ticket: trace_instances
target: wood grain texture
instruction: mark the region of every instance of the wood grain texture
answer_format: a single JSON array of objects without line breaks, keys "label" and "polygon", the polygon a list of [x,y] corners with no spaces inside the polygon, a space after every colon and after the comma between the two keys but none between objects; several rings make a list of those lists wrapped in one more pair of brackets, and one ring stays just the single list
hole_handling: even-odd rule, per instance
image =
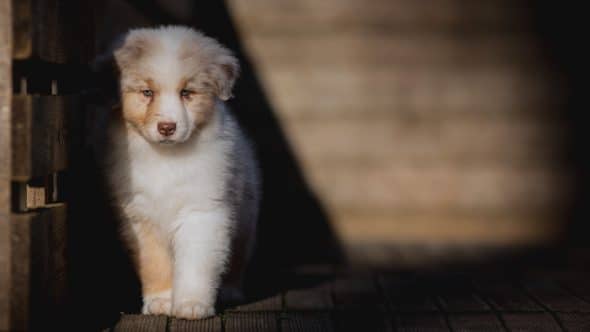
[{"label": "wood grain texture", "polygon": [[231,311],[278,311],[282,310],[282,298],[280,294],[273,296],[253,302],[241,305],[235,308],[229,310]]},{"label": "wood grain texture", "polygon": [[334,307],[339,310],[350,310],[350,309],[371,311],[376,310],[381,310],[386,307],[385,298],[377,292],[375,281],[372,276],[364,276],[366,277],[350,278],[334,281],[331,288],[332,296],[334,303]]},{"label": "wood grain texture", "polygon": [[324,332],[335,331],[329,314],[316,312],[308,312],[306,313],[288,313],[281,315],[280,323],[281,325],[281,331],[286,332]]},{"label": "wood grain texture", "polygon": [[264,312],[266,313],[230,313],[224,316],[224,331],[229,332],[271,332],[278,331],[278,322],[276,313]]},{"label": "wood grain texture", "polygon": [[165,332],[167,324],[167,317],[163,316],[143,315],[123,315],[120,320],[114,328],[114,332],[141,332],[145,331],[154,332]]},{"label": "wood grain texture", "polygon": [[411,313],[405,313],[396,315],[395,320],[396,331],[402,332],[421,331],[450,331],[444,316],[440,313],[423,313],[419,314]]},{"label": "wood grain texture", "polygon": [[467,331],[490,332],[502,331],[503,329],[502,325],[498,318],[494,314],[490,313],[462,313],[460,314],[452,314],[448,316],[449,323],[453,331]]},{"label": "wood grain texture", "polygon": [[590,313],[590,304],[587,302],[575,296],[552,281],[546,280],[541,280],[532,279],[523,281],[523,285],[529,295],[546,307],[550,310],[560,312],[581,312]]},{"label": "wood grain texture", "polygon": [[333,307],[333,303],[328,285],[322,285],[311,288],[290,290],[285,293],[285,310],[328,310]]},{"label": "wood grain texture", "polygon": [[11,275],[10,220],[10,177],[12,165],[11,162],[11,120],[12,68],[11,58],[12,50],[12,13],[11,4],[15,1],[5,0],[1,0],[0,3],[0,331],[10,330],[10,299]]},{"label": "wood grain texture", "polygon": [[13,57],[18,60],[35,58],[54,63],[85,63],[91,59],[94,45],[91,37],[94,26],[89,20],[93,17],[91,13],[91,8],[86,1],[62,0],[20,0],[13,2],[17,4],[15,8],[14,37],[16,41],[13,53]]},{"label": "wood grain texture", "polygon": [[552,318],[550,314],[544,312],[534,313],[506,313],[502,314],[502,318],[509,329],[513,331],[556,332],[563,331],[556,321]]},{"label": "wood grain texture", "polygon": [[359,331],[391,332],[393,328],[391,318],[390,316],[381,312],[377,311],[372,312],[368,311],[339,311],[333,313],[332,317],[335,331],[348,331],[352,332]]},{"label": "wood grain texture", "polygon": [[[535,224],[536,217],[521,218],[522,214],[541,212],[554,227],[561,227],[561,220],[549,214],[559,210],[568,199],[570,172],[564,160],[568,124],[560,120],[568,89],[536,40],[531,7],[526,1],[397,1],[377,0],[369,5],[360,0],[315,2],[306,0],[291,2],[264,0],[229,0],[229,4],[244,40],[313,189],[322,198],[345,245],[352,252],[358,244],[397,240],[417,243],[466,244],[493,243],[510,246],[545,244],[553,239],[540,231],[553,226]],[[395,230],[409,228],[414,219],[421,219],[420,225],[400,235]],[[446,230],[455,235],[441,237],[438,233]],[[366,218],[350,217],[357,214],[367,213]],[[461,214],[471,212],[472,216],[461,218]],[[502,218],[492,217],[504,213]]]},{"label": "wood grain texture", "polygon": [[557,316],[566,330],[572,332],[577,332],[590,331],[590,314],[586,313],[558,313]]},{"label": "wood grain texture", "polygon": [[66,259],[65,247],[66,243],[65,229],[66,215],[66,209],[65,204],[55,204],[46,209],[34,212],[12,215],[12,232],[11,236],[12,258],[12,264],[11,313],[11,325],[13,329],[20,330],[34,329],[43,326],[57,326],[63,316],[67,298]]},{"label": "wood grain texture", "polygon": [[16,181],[24,181],[37,176],[45,176],[65,169],[67,165],[67,153],[68,135],[67,131],[69,114],[76,111],[76,97],[46,96],[18,96],[14,97],[13,113],[12,118],[13,122],[12,161],[12,178]]},{"label": "wood grain texture", "polygon": [[170,319],[169,328],[169,332],[222,332],[222,322],[220,317],[213,317],[202,320],[190,320],[174,319]]},{"label": "wood grain texture", "polygon": [[477,280],[475,283],[475,287],[479,295],[483,297],[493,308],[499,311],[541,311],[544,309],[540,306],[532,299],[525,294],[522,289],[505,280]]}]

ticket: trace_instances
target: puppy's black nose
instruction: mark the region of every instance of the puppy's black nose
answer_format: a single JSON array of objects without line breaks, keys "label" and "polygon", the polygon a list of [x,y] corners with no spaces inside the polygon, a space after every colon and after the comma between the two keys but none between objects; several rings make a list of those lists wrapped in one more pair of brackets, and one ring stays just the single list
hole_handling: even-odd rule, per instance
[{"label": "puppy's black nose", "polygon": [[159,122],[157,125],[158,132],[162,135],[165,136],[169,136],[173,135],[176,129],[176,123],[172,122]]}]

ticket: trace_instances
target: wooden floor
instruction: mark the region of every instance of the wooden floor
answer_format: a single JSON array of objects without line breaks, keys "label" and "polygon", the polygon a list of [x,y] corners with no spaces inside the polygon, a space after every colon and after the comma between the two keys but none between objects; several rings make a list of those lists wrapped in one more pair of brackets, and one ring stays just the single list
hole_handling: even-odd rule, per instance
[{"label": "wooden floor", "polygon": [[[590,274],[584,262],[573,267],[564,260],[562,264],[546,266],[541,258],[536,264],[525,266],[496,264],[492,266],[446,267],[437,271],[398,270],[344,271],[313,270],[296,272],[298,276],[306,280],[307,286],[288,290],[255,302],[227,310],[213,318],[197,321],[172,319],[161,316],[147,316],[123,313],[117,324],[110,331],[340,331],[590,331]],[[321,281],[314,284],[314,278]]]}]

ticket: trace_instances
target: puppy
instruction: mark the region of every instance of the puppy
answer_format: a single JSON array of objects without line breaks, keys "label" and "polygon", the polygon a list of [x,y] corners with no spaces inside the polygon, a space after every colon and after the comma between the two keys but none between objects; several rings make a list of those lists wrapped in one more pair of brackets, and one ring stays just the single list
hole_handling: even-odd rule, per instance
[{"label": "puppy", "polygon": [[241,277],[252,249],[259,204],[259,174],[252,147],[224,103],[230,97],[239,69],[238,62],[231,52],[213,39],[187,27],[168,26],[159,28],[131,30],[124,38],[121,46],[114,50],[114,57],[120,76],[121,110],[109,121],[106,175],[123,222],[124,236],[131,250],[142,285],[144,314],[165,314],[187,319],[197,319],[213,315],[217,294],[224,276],[229,295],[240,296]]}]

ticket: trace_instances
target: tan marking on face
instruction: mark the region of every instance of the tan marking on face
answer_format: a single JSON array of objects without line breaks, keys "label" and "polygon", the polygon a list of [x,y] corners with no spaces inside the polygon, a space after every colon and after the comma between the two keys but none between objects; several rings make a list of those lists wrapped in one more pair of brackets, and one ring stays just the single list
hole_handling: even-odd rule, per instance
[{"label": "tan marking on face", "polygon": [[[159,104],[156,84],[150,79],[137,79],[140,81],[145,82],[135,87],[128,87],[122,90],[122,112],[125,120],[138,128],[142,128],[151,122],[151,118],[159,112]],[[141,92],[145,89],[149,89],[153,91],[153,97],[147,97]]]}]

